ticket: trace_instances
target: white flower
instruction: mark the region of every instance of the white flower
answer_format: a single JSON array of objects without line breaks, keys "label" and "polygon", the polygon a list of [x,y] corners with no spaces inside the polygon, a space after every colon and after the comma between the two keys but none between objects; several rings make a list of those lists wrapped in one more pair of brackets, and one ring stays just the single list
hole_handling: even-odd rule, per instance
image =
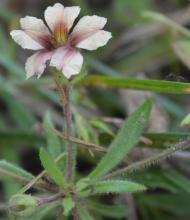
[{"label": "white flower", "polygon": [[49,65],[55,67],[65,75],[65,77],[69,79],[72,75],[76,75],[80,72],[83,62],[83,57],[80,52],[80,49],[95,50],[99,47],[104,46],[112,36],[110,32],[102,30],[107,22],[106,18],[94,15],[92,16],[85,16],[81,18],[71,32],[71,29],[75,20],[80,12],[80,7],[65,7],[59,3],[55,3],[53,7],[48,7],[45,11],[45,19],[48,27],[44,24],[43,20],[28,16],[20,19],[21,30],[15,30],[10,33],[15,42],[25,49],[35,50],[39,51],[27,59],[25,67],[27,75],[27,78],[36,75],[40,77],[46,67],[47,62],[49,61]]}]

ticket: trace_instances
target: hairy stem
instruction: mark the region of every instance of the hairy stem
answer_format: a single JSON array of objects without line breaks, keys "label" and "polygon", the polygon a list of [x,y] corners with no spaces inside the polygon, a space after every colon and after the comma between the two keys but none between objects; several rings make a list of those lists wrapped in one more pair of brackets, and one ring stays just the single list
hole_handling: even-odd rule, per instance
[{"label": "hairy stem", "polygon": [[72,214],[75,220],[80,220],[80,217],[76,207],[74,209],[73,207]]},{"label": "hairy stem", "polygon": [[64,196],[62,193],[59,193],[55,194],[51,196],[43,198],[41,198],[40,202],[40,206],[41,204],[42,206],[48,204],[46,203],[50,203],[61,200],[65,197]]},{"label": "hairy stem", "polygon": [[[66,128],[66,136],[69,137],[72,136],[72,116],[70,103],[70,99],[71,85],[70,86],[69,82],[65,83],[63,83],[62,73],[60,76],[60,74],[56,72],[52,72],[54,73],[54,79],[57,86],[58,91],[61,98],[63,110],[64,118],[65,116]],[[70,139],[68,137],[67,153],[68,153],[67,158],[67,180],[70,181],[72,180],[73,176],[73,145],[72,141],[68,140]]]},{"label": "hairy stem", "polygon": [[87,148],[88,149],[95,150],[99,152],[104,152],[105,154],[106,150],[104,147],[103,147],[96,144],[85,141],[77,138],[68,136],[61,132],[60,132],[54,128],[49,127],[45,126],[44,126],[46,129],[52,132],[58,136],[59,137],[65,140],[68,140],[72,142]]},{"label": "hairy stem", "polygon": [[[63,103],[64,112],[66,124],[66,133],[67,137],[73,136],[72,135],[72,116],[70,104],[70,86],[66,86],[64,89],[65,95],[65,99],[66,97],[65,103]],[[67,153],[68,153],[67,158],[68,156],[67,163],[67,179],[68,181],[72,180],[73,174],[73,146],[72,141],[68,140]]]},{"label": "hairy stem", "polygon": [[103,179],[108,179],[113,178],[115,177],[129,174],[135,171],[144,169],[167,158],[177,151],[184,150],[190,147],[190,140],[186,140],[186,141],[181,142],[165,150],[160,153],[148,158],[138,162],[132,164],[124,168],[118,170],[114,172],[103,177]]}]

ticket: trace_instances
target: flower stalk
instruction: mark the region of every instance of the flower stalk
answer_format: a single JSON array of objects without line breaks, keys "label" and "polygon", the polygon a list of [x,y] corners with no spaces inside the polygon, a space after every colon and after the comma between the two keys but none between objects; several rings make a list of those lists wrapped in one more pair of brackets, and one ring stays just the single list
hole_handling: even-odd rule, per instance
[{"label": "flower stalk", "polygon": [[72,180],[73,176],[73,143],[70,139],[71,136],[73,136],[72,133],[72,116],[70,100],[70,96],[72,87],[70,81],[65,81],[64,76],[60,73],[56,71],[52,70],[53,72],[55,82],[61,99],[64,117],[65,118],[66,130],[66,135],[68,143],[67,148],[67,180],[70,181]]},{"label": "flower stalk", "polygon": [[[64,114],[65,118],[66,126],[66,134],[68,138],[71,136],[72,136],[72,115],[71,111],[70,100],[71,86],[69,85],[64,88],[65,96],[65,103],[63,103]],[[72,141],[68,140],[67,151],[68,155],[67,156],[67,179],[68,181],[72,180],[73,174],[73,145]]]}]

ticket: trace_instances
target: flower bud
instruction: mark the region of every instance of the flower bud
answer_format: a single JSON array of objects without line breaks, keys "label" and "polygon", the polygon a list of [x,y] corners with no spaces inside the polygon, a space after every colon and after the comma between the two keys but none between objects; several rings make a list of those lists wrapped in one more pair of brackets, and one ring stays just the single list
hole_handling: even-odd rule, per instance
[{"label": "flower bud", "polygon": [[40,200],[39,198],[24,194],[17,194],[13,196],[10,201],[9,206],[11,213],[18,216],[28,216],[32,214],[36,209],[37,208],[38,208],[40,204]]}]

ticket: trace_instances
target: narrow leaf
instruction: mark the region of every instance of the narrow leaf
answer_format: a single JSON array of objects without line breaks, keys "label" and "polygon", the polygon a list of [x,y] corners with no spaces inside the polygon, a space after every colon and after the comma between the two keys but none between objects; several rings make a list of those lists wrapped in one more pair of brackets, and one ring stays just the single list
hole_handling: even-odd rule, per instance
[{"label": "narrow leaf", "polygon": [[86,191],[82,192],[82,195],[86,196],[91,195],[99,194],[116,193],[132,193],[145,190],[146,189],[145,186],[144,186],[140,184],[128,181],[122,180],[109,180],[105,181],[101,181],[94,184],[93,186],[89,187],[89,190],[84,190]]},{"label": "narrow leaf", "polygon": [[50,177],[54,180],[56,184],[62,187],[64,182],[64,177],[61,171],[58,166],[57,166],[53,160],[48,154],[43,147],[42,149],[41,147],[40,152],[40,159],[42,163],[43,166]]},{"label": "narrow leaf", "polygon": [[110,171],[122,161],[122,160],[133,147],[137,144],[142,133],[148,121],[149,116],[151,109],[152,103],[149,99],[135,111],[128,119],[124,124],[123,126],[109,148],[107,153],[106,154],[102,159],[95,169],[89,176],[89,178],[91,178],[95,179],[100,177],[104,175]]},{"label": "narrow leaf", "polygon": [[129,89],[147,91],[157,92],[161,93],[172,94],[189,94],[190,92],[190,85],[189,83],[175,82],[171,81],[155,80],[141,80],[133,79],[118,77],[96,76],[89,76],[83,79],[82,81],[82,85],[90,87],[97,87],[115,89]]},{"label": "narrow leaf", "polygon": [[103,216],[112,218],[117,219],[119,219],[126,218],[127,214],[127,209],[126,205],[109,205],[97,203],[93,202],[93,203],[89,205],[91,206],[89,208],[96,212],[97,213],[102,215]]},{"label": "narrow leaf", "polygon": [[85,209],[87,208],[81,205],[82,204],[77,204],[77,210],[79,214],[81,220],[93,220],[93,219],[90,215],[87,209]]},{"label": "narrow leaf", "polygon": [[[14,173],[15,175],[29,179],[33,179],[34,177],[33,175],[23,169],[19,167],[14,164],[8,162],[4,160],[0,160],[0,169],[2,169],[9,172]],[[0,175],[1,177],[1,173]]]},{"label": "narrow leaf", "polygon": [[70,197],[66,198],[63,200],[64,215],[67,216],[69,215],[72,210],[75,206],[75,204],[72,198]]},{"label": "narrow leaf", "polygon": [[183,120],[181,123],[181,126],[188,125],[190,124],[190,112]]},{"label": "narrow leaf", "polygon": [[59,139],[56,134],[49,130],[48,128],[54,128],[50,112],[49,111],[47,112],[46,113],[44,117],[44,125],[46,134],[46,138],[47,142],[48,151],[53,158],[55,158],[60,154],[61,150],[61,144]]}]

